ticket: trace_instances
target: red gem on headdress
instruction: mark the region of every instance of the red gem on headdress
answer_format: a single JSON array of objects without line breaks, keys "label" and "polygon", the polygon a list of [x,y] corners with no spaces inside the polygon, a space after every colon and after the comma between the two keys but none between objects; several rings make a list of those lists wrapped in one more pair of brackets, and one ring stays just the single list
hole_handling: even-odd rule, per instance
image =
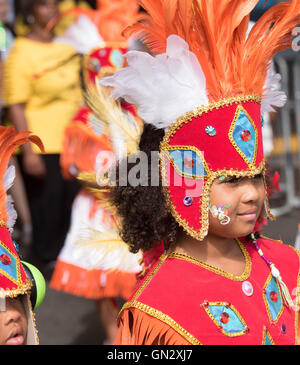
[{"label": "red gem on headdress", "polygon": [[223,324],[227,324],[228,323],[230,318],[228,314],[229,313],[224,312],[223,313],[222,312],[220,316],[220,320]]},{"label": "red gem on headdress", "polygon": [[251,132],[248,130],[243,130],[241,133],[241,139],[246,142],[250,140],[251,136]]},{"label": "red gem on headdress", "polygon": [[206,300],[205,300],[202,305],[207,308],[209,306],[209,302]]},{"label": "red gem on headdress", "polygon": [[278,300],[278,295],[276,291],[272,291],[270,294],[270,298],[273,302],[277,302]]},{"label": "red gem on headdress", "polygon": [[184,167],[188,168],[192,168],[193,167],[195,163],[193,159],[191,158],[185,158],[183,161],[183,163]]},{"label": "red gem on headdress", "polygon": [[11,259],[8,255],[4,254],[3,253],[0,257],[0,261],[3,263],[1,264],[8,265],[11,263]]}]

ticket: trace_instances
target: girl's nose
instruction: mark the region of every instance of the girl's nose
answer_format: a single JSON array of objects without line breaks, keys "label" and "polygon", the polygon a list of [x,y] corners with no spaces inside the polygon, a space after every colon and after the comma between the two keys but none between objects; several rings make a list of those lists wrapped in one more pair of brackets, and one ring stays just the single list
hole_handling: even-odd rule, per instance
[{"label": "girl's nose", "polygon": [[243,189],[242,200],[244,203],[257,202],[260,198],[261,194],[265,194],[263,192],[263,182],[259,180],[255,179],[247,179],[243,185],[242,187]]},{"label": "girl's nose", "polygon": [[16,322],[20,321],[21,317],[21,314],[18,306],[16,302],[16,301],[8,299],[7,301],[6,299],[6,321],[5,319],[6,324],[8,324],[12,322]]}]

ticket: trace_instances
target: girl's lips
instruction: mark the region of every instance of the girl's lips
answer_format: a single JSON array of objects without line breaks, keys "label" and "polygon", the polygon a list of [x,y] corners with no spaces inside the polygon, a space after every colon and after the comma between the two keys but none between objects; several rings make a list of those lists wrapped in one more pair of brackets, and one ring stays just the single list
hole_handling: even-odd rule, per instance
[{"label": "girl's lips", "polygon": [[18,325],[12,331],[7,341],[6,340],[6,345],[23,345],[25,341],[23,333],[23,331],[22,327]]},{"label": "girl's lips", "polygon": [[11,338],[6,341],[6,345],[23,345],[24,343],[24,337],[22,335],[18,335],[16,336]]},{"label": "girl's lips", "polygon": [[257,211],[252,211],[254,212],[249,212],[241,214],[238,214],[238,216],[244,220],[248,221],[252,221],[256,220],[257,215]]}]

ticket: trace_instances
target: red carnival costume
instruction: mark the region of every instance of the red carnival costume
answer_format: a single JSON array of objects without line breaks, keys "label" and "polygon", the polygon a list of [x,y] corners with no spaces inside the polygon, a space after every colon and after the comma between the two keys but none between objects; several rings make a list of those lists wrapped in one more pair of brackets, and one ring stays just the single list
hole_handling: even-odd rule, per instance
[{"label": "red carnival costume", "polygon": [[[290,46],[293,29],[300,21],[300,0],[280,3],[265,13],[247,35],[250,13],[259,0],[218,0],[158,1],[142,0],[141,4],[149,13],[149,21],[137,23],[127,29],[129,33],[137,32],[156,56],[132,51],[126,55],[128,66],[99,83],[114,88],[112,97],[123,98],[137,106],[139,115],[145,122],[166,131],[160,147],[160,164],[165,196],[172,215],[190,236],[202,242],[208,233],[209,211],[218,215],[221,224],[227,224],[226,207],[210,205],[210,193],[213,180],[228,177],[253,177],[262,173],[266,192],[265,206],[266,216],[271,217],[267,194],[262,136],[263,113],[285,105],[285,94],[273,87],[280,78],[269,66],[274,55]],[[291,298],[298,284],[299,256],[291,247],[251,234],[251,239],[240,238],[238,241],[246,262],[245,272],[240,276],[233,275],[188,256],[175,253],[163,254],[153,265],[121,313],[119,319],[121,326],[118,343],[127,344],[292,344],[297,342],[298,308]]]},{"label": "red carnival costume", "polygon": [[85,184],[73,204],[70,229],[64,246],[58,258],[50,284],[51,288],[92,299],[119,297],[128,298],[136,286],[136,274],[142,270],[139,261],[140,257],[129,252],[127,246],[118,236],[114,210],[106,203],[107,191],[99,189],[97,182],[97,174],[104,174],[112,163],[129,153],[136,151],[142,125],[137,116],[135,108],[123,101],[120,108],[112,99],[106,98],[97,85],[99,79],[116,71],[124,66],[125,60],[124,55],[128,48],[128,42],[120,33],[130,21],[137,19],[138,7],[135,1],[110,1],[100,0],[98,4],[98,10],[76,9],[70,12],[78,16],[77,23],[70,27],[64,36],[58,37],[55,41],[71,43],[83,56],[83,75],[87,104],[80,109],[66,130],[64,146],[61,161],[64,176],[71,179],[77,177]]}]

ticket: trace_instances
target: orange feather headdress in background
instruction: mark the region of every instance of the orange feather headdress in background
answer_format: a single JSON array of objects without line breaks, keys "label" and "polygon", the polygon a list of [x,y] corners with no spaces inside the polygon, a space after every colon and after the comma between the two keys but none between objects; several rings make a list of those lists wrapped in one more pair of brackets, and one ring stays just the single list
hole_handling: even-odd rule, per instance
[{"label": "orange feather headdress in background", "polygon": [[[40,139],[36,136],[30,134],[30,132],[23,132],[17,133],[13,127],[6,127],[0,126],[0,225],[6,225],[11,226],[8,224],[10,217],[7,205],[7,196],[6,192],[8,188],[12,183],[14,178],[14,173],[12,178],[6,174],[8,162],[11,156],[16,149],[20,146],[28,142],[31,142],[35,144],[44,152],[43,144]],[[9,227],[10,229],[13,227]]]}]

